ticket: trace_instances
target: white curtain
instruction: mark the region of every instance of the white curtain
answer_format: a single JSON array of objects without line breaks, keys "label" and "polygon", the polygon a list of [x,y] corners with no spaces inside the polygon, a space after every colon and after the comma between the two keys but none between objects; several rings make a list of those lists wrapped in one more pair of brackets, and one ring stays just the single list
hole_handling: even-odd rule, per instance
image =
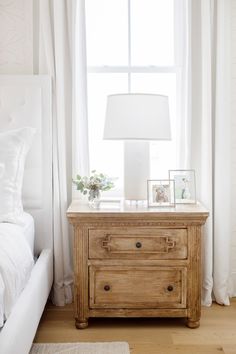
[{"label": "white curtain", "polygon": [[187,26],[189,34],[186,38],[188,52],[187,71],[190,78],[185,81],[186,103],[185,116],[181,123],[184,128],[182,137],[185,143],[180,145],[179,154],[185,162],[185,167],[190,167],[196,169],[198,198],[208,209],[210,213],[207,223],[204,229],[202,254],[203,258],[203,304],[209,306],[214,298],[218,303],[228,305],[230,294],[230,245],[232,232],[231,213],[231,175],[230,162],[231,140],[230,83],[230,0],[188,0],[186,4],[188,12],[188,21]]},{"label": "white curtain", "polygon": [[72,302],[73,269],[72,244],[72,233],[67,220],[66,211],[73,197],[76,196],[72,187],[72,179],[77,172],[89,174],[87,106],[86,61],[85,4],[84,0],[39,0],[39,74],[51,74],[53,90],[52,94],[53,110],[53,183],[54,251],[54,275],[53,298],[54,304],[61,306]]},{"label": "white curtain", "polygon": [[[230,36],[230,0],[183,0],[182,2],[186,34],[186,40],[182,44],[189,54],[187,58],[182,80],[182,87],[186,101],[182,102],[181,118],[179,128],[179,163],[182,168],[195,168],[197,175],[198,199],[209,209],[210,216],[204,230],[203,245],[203,304],[210,305],[212,301],[212,293],[218,303],[229,304],[230,288],[230,241],[232,232],[231,227],[231,210],[230,189],[231,185],[230,156],[230,126],[231,122],[230,111],[230,50],[229,46]],[[40,12],[40,52],[39,73],[51,74],[53,81],[53,163],[54,205],[54,259],[55,263],[54,290],[54,304],[62,305],[72,301],[72,260],[69,230],[66,214],[67,207],[71,200],[71,178],[78,171],[83,174],[89,173],[88,147],[88,135],[87,110],[85,18],[84,0],[39,0]]]},{"label": "white curtain", "polygon": [[[89,153],[88,130],[87,96],[87,68],[86,45],[86,35],[85,12],[85,0],[77,0],[76,7],[76,15],[75,38],[75,51],[74,56],[75,60],[74,65],[74,93],[75,97],[74,102],[74,115],[75,119],[73,120],[74,124],[73,129],[73,146],[75,146],[75,151],[73,151],[73,173],[74,177],[79,171],[79,174],[88,176],[90,172],[89,163]],[[81,198],[81,194],[77,194],[74,190],[73,197],[77,198]]]},{"label": "white curtain", "polygon": [[50,74],[52,78],[52,86],[53,90],[52,95],[53,131],[53,205],[54,247],[54,273],[53,302],[57,305],[62,306],[68,303],[72,302],[72,283],[73,279],[72,266],[71,242],[69,232],[69,228],[66,216],[66,211],[71,198],[72,162],[72,148],[71,144],[72,138],[72,80],[73,74],[72,70],[73,66],[72,59],[73,48],[72,35],[74,31],[74,14],[73,1],[57,0],[39,0],[39,74]]}]

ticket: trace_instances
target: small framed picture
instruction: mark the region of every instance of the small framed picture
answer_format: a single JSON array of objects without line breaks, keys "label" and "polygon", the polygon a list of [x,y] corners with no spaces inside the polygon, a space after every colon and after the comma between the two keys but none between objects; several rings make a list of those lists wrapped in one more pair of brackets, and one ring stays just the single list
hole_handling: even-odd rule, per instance
[{"label": "small framed picture", "polygon": [[195,204],[196,202],[196,189],[195,174],[195,170],[169,170],[169,178],[174,180],[175,182],[175,200],[176,204]]},{"label": "small framed picture", "polygon": [[174,180],[148,180],[147,182],[148,194],[148,207],[174,207],[175,205],[175,188],[174,184],[175,184]]}]

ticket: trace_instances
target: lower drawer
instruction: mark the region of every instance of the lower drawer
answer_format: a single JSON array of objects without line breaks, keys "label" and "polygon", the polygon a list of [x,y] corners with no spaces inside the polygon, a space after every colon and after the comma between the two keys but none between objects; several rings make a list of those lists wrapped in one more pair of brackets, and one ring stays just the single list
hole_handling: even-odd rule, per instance
[{"label": "lower drawer", "polygon": [[90,294],[90,308],[178,308],[186,308],[186,287],[187,269],[184,267],[172,267],[150,266],[131,267],[125,266],[89,266],[89,272],[90,284],[89,288]]}]

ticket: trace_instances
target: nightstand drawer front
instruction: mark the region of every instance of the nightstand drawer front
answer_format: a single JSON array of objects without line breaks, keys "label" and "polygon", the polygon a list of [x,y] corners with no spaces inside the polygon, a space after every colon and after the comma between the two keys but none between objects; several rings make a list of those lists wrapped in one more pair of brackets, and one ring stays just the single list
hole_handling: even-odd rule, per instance
[{"label": "nightstand drawer front", "polygon": [[90,266],[90,308],[186,308],[186,268],[182,267],[157,267],[153,266],[139,267],[127,267],[115,266],[111,267],[107,266],[99,267]]},{"label": "nightstand drawer front", "polygon": [[105,230],[93,229],[89,230],[89,259],[120,258],[124,259],[133,258],[158,259],[187,259],[187,229],[152,229],[132,228],[128,229],[114,228]]}]

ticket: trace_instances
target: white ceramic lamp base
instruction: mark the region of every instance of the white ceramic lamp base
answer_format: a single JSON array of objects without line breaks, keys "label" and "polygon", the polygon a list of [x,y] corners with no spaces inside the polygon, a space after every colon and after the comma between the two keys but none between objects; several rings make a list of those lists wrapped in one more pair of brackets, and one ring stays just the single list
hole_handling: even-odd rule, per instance
[{"label": "white ceramic lamp base", "polygon": [[125,141],[124,146],[124,195],[126,200],[133,200],[137,201],[142,200],[147,200],[147,180],[149,179],[150,169],[149,146],[149,141]]}]

